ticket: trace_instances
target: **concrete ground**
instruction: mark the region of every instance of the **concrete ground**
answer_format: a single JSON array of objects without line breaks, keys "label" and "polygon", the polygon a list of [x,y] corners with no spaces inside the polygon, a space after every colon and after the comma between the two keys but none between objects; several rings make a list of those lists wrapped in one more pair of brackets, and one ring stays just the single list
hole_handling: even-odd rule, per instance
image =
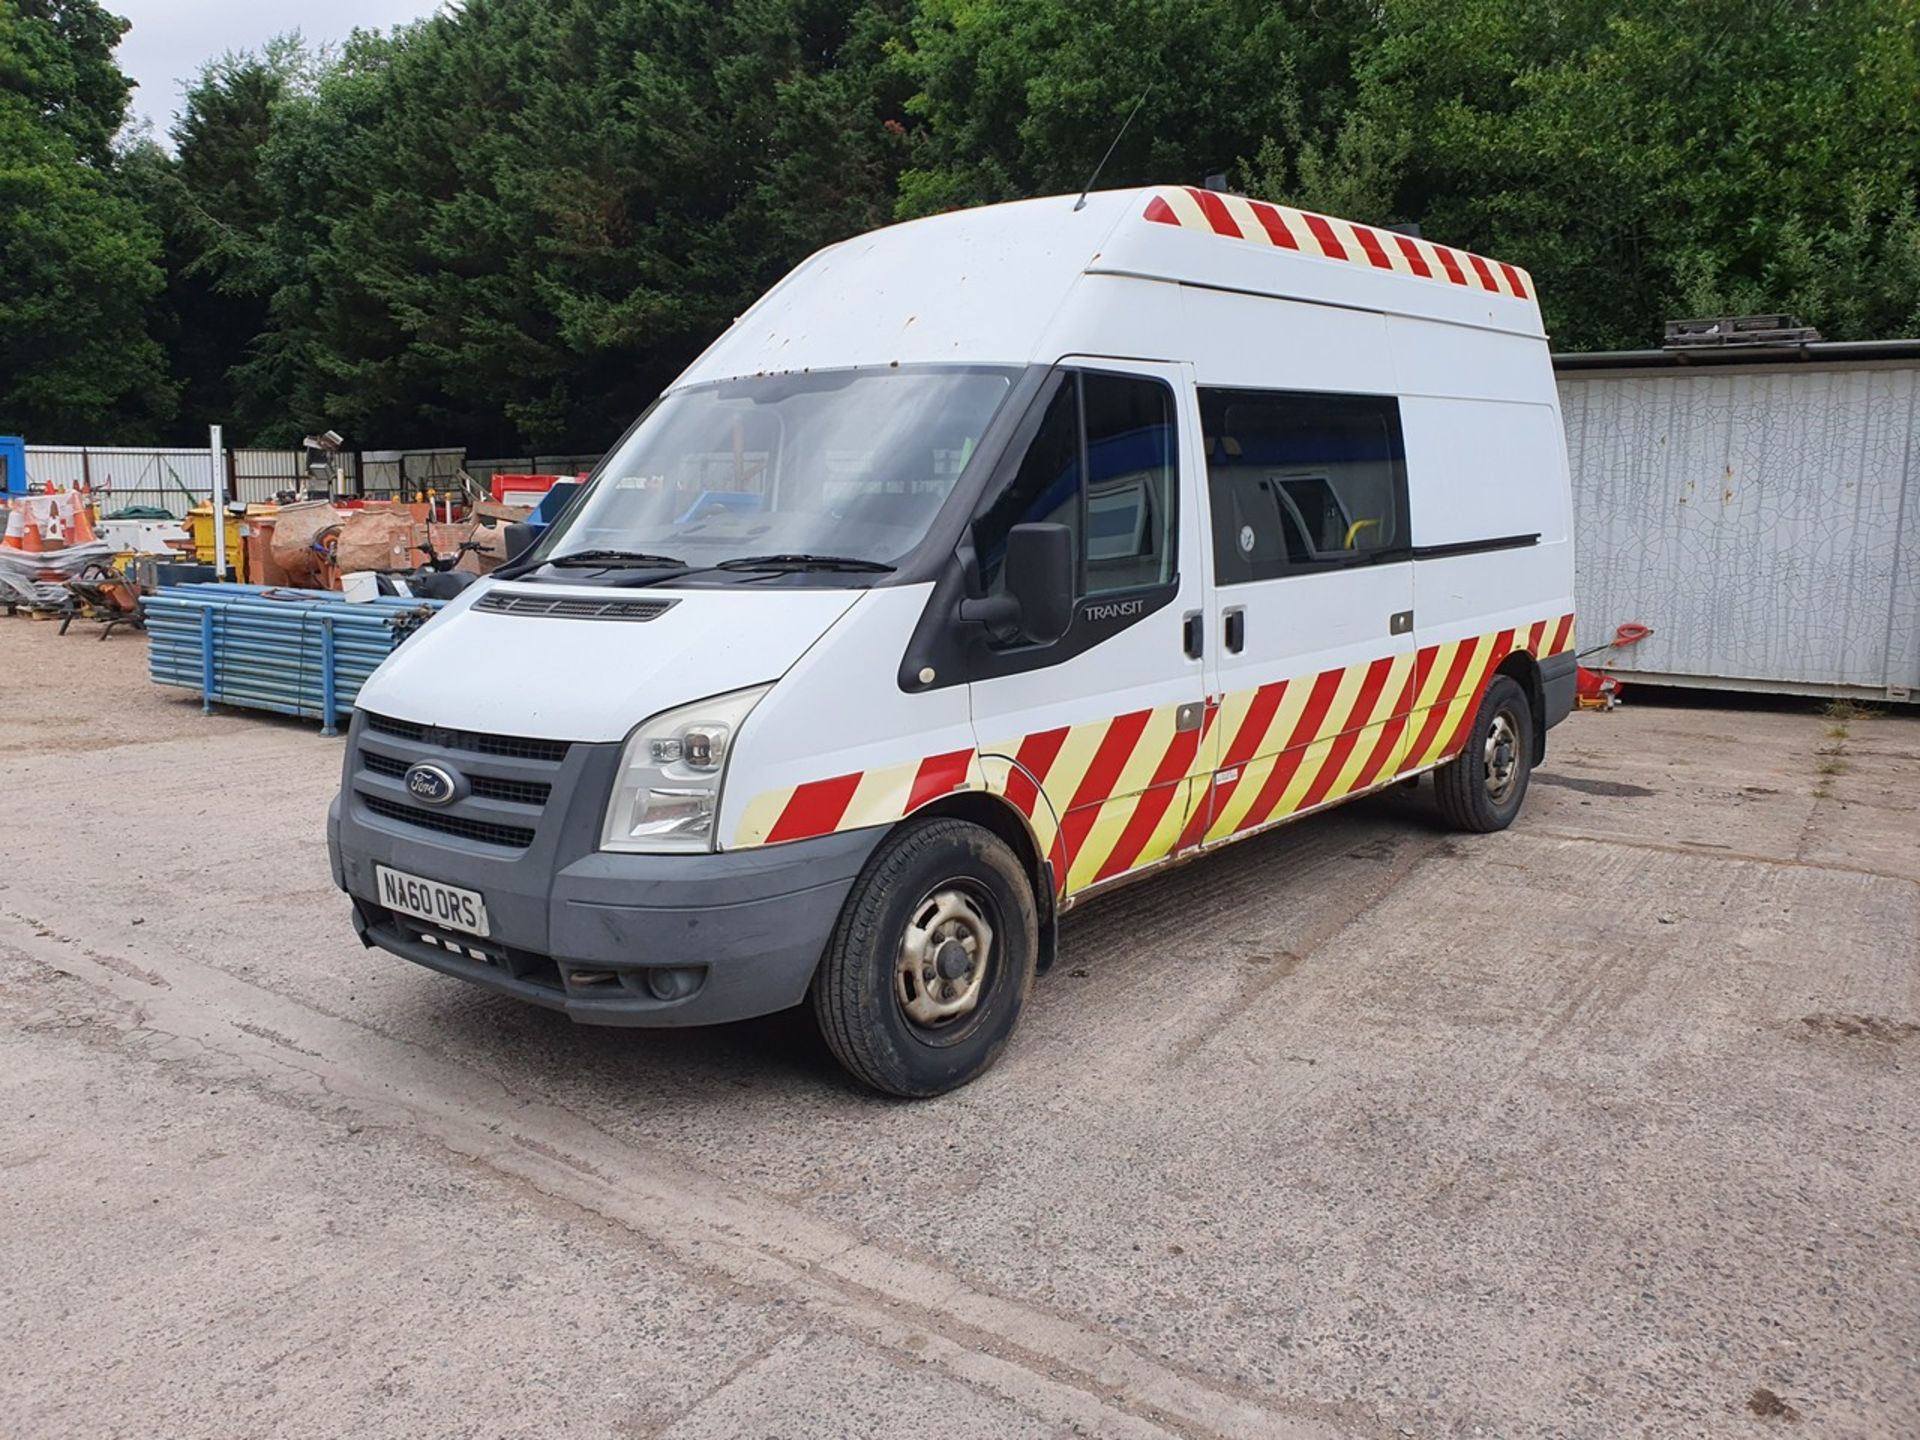
[{"label": "concrete ground", "polygon": [[968,1090],[924,1105],[882,1102],[844,1081],[800,1014],[695,1034],[590,1031],[358,947],[326,872],[321,821],[341,752],[310,725],[222,713],[146,684],[143,642],[0,619],[0,1313],[0,1435],[647,1436],[1914,1436],[1920,1411],[1920,717],[1828,719],[1814,709],[1641,705],[1568,721],[1515,829],[1483,839],[1441,833],[1420,791],[1317,817],[1083,910],[1000,1067]]}]

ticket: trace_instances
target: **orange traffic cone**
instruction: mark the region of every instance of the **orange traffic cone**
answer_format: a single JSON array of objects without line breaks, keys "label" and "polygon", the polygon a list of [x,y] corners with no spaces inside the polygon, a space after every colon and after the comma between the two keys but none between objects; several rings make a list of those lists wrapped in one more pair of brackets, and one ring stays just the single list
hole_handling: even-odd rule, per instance
[{"label": "orange traffic cone", "polygon": [[22,502],[21,507],[24,512],[22,548],[27,554],[41,554],[45,548],[39,518],[30,503]]},{"label": "orange traffic cone", "polygon": [[[84,498],[77,492],[68,492],[63,498],[66,513],[61,522],[64,543],[69,547],[92,542],[97,538],[92,525]],[[56,514],[60,507],[56,504]]]},{"label": "orange traffic cone", "polygon": [[16,550],[25,550],[25,525],[19,504],[13,502],[6,502],[6,512],[7,516],[4,537],[0,537],[0,547]]}]

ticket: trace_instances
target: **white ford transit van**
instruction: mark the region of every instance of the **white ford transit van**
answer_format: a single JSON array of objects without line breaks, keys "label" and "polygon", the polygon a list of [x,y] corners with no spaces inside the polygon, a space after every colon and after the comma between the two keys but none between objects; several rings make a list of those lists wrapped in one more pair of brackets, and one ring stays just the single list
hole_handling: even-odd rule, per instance
[{"label": "white ford transit van", "polygon": [[1312,811],[1431,771],[1440,814],[1465,831],[1510,823],[1574,688],[1568,474],[1553,377],[1531,282],[1517,268],[1395,233],[1213,192],[1169,187],[1014,203],[897,225],[820,251],[746,312],[617,443],[570,510],[527,554],[463,594],[387,661],[360,694],[329,829],[333,868],[366,944],[592,1023],[662,1027],[728,1021],[810,1001],[831,1048],[856,1076],[885,1092],[928,1096],[978,1076],[1006,1041],[1064,910],[1107,889]]}]

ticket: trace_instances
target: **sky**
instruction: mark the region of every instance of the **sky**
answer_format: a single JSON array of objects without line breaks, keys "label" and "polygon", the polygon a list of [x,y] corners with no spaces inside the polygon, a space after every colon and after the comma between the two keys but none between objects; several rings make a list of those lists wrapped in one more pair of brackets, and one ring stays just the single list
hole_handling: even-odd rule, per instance
[{"label": "sky", "polygon": [[143,117],[151,121],[155,139],[171,147],[166,135],[179,107],[184,86],[203,64],[228,51],[255,50],[275,35],[298,29],[310,42],[338,41],[356,27],[384,29],[425,16],[438,8],[438,0],[105,0],[105,9],[132,21],[115,54],[120,67],[139,83],[131,99],[129,122]]}]

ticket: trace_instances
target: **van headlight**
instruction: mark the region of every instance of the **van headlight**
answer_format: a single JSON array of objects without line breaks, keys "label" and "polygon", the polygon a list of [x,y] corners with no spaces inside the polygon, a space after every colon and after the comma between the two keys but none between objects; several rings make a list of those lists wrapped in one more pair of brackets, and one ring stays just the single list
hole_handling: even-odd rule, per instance
[{"label": "van headlight", "polygon": [[616,782],[605,814],[601,850],[645,853],[706,851],[712,849],[725,769],[739,728],[759,700],[772,688],[771,683],[706,699],[653,716],[634,730],[625,743]]}]

